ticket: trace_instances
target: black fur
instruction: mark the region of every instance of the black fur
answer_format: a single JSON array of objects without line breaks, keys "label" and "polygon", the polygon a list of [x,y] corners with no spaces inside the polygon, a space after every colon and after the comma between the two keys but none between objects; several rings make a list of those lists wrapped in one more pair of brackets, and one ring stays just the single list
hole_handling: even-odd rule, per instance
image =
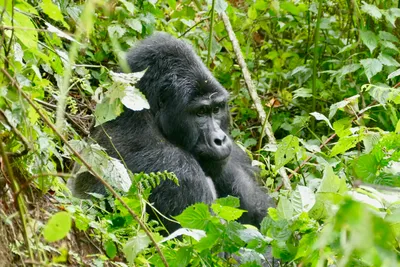
[{"label": "black fur", "polygon": [[[258,171],[253,168],[247,155],[233,142],[228,134],[229,114],[227,103],[228,93],[216,80],[188,44],[165,33],[159,33],[143,41],[126,56],[132,72],[148,70],[136,86],[147,96],[151,109],[138,112],[127,110],[118,118],[105,124],[104,128],[111,137],[113,143],[132,172],[154,172],[167,170],[175,173],[179,180],[180,186],[176,186],[172,181],[165,181],[152,191],[150,200],[159,211],[168,216],[178,215],[187,207],[198,202],[210,203],[216,198],[210,185],[214,185],[218,198],[230,195],[240,198],[241,208],[248,211],[239,221],[258,226],[266,214],[267,208],[274,205],[272,199],[257,186],[254,179]],[[84,197],[87,191],[105,193],[103,187],[90,175],[86,173],[79,176],[72,188],[75,195]],[[93,136],[101,146],[105,147],[111,156],[119,158],[108,138],[99,127],[94,131]],[[167,221],[163,221],[169,231],[177,229],[178,225]],[[212,183],[207,182],[207,177],[211,177]]]}]

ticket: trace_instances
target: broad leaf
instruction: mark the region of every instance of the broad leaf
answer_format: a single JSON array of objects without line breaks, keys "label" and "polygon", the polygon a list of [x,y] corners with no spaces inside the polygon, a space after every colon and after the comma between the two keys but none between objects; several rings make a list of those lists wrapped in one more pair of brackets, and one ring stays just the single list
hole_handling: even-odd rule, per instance
[{"label": "broad leaf", "polygon": [[382,70],[382,64],[378,59],[368,58],[370,59],[366,59],[360,60],[360,62],[363,66],[365,71],[365,73],[369,81],[371,80],[371,78]]},{"label": "broad leaf", "polygon": [[379,8],[374,5],[372,5],[368,4],[363,1],[363,6],[362,4],[361,10],[368,14],[374,18],[376,19],[380,19],[382,16],[382,14]]},{"label": "broad leaf", "polygon": [[63,239],[67,235],[70,230],[72,225],[72,221],[71,216],[68,212],[63,211],[57,213],[52,216],[45,226],[43,231],[43,235],[45,239],[49,242],[54,242]]},{"label": "broad leaf", "polygon": [[400,76],[400,69],[397,70],[393,72],[388,75],[387,79],[391,79],[395,77]]},{"label": "broad leaf", "polygon": [[293,160],[296,154],[299,150],[299,141],[297,137],[295,136],[290,135],[286,137],[285,137],[278,146],[277,152],[275,154],[275,165],[276,163],[275,169],[277,170],[286,164]]},{"label": "broad leaf", "polygon": [[397,67],[400,66],[400,65],[392,56],[385,54],[381,52],[378,58],[383,65],[389,66],[393,66]]},{"label": "broad leaf", "polygon": [[207,205],[203,203],[199,203],[194,205],[190,206],[183,211],[181,215],[175,216],[175,219],[180,223],[182,227],[199,229],[204,231],[211,218],[211,215],[209,209]]},{"label": "broad leaf", "polygon": [[314,116],[316,120],[321,121],[321,120],[326,122],[331,129],[333,129],[333,128],[328,118],[324,115],[320,113],[316,112],[312,112],[312,113],[309,114],[313,116]]},{"label": "broad leaf", "polygon": [[138,253],[147,248],[151,242],[150,238],[148,237],[144,231],[139,231],[137,235],[127,241],[123,248],[123,251],[126,258],[130,264],[134,264],[134,261]]},{"label": "broad leaf", "polygon": [[378,45],[378,41],[379,41],[378,37],[371,31],[360,30],[360,35],[361,39],[363,42],[369,49],[371,53],[371,54]]},{"label": "broad leaf", "polygon": [[303,212],[308,212],[314,205],[316,200],[313,191],[309,188],[304,186],[298,185],[296,189],[292,194],[291,199],[292,205],[293,203],[293,208],[297,215]]}]

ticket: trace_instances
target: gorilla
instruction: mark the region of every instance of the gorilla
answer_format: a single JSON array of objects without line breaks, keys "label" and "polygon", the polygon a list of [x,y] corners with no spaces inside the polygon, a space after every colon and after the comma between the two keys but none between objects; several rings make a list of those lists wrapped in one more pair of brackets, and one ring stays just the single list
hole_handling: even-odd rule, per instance
[{"label": "gorilla", "polygon": [[[188,44],[165,33],[158,33],[140,42],[127,55],[127,62],[132,72],[147,71],[136,85],[146,97],[150,105],[150,110],[134,111],[126,109],[117,119],[105,123],[103,127],[111,138],[113,145],[100,126],[95,129],[91,136],[106,149],[111,157],[119,158],[118,151],[130,170],[134,173],[143,172],[147,173],[167,170],[174,173],[179,181],[179,186],[170,180],[163,181],[152,191],[149,200],[157,210],[168,216],[179,215],[186,207],[199,202],[210,204],[218,197],[234,196],[240,199],[240,208],[248,211],[238,220],[243,223],[259,226],[262,220],[266,215],[268,207],[274,206],[273,200],[255,182],[257,171],[251,164],[251,159],[232,140],[228,132],[230,117],[227,103],[229,94],[217,81]],[[106,193],[102,184],[87,172],[78,176],[71,186],[72,192],[79,197],[89,197],[88,192]],[[180,226],[168,220],[161,220],[170,233]]]}]

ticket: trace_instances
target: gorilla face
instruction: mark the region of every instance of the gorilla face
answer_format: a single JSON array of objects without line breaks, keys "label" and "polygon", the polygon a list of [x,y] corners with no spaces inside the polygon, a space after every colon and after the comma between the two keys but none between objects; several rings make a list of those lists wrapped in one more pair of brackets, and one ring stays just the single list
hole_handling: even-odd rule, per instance
[{"label": "gorilla face", "polygon": [[[181,96],[168,100],[168,105],[160,109],[159,116],[159,122],[161,129],[167,140],[189,152],[201,161],[218,161],[226,159],[230,155],[232,148],[232,142],[228,134],[229,118],[229,114],[227,102],[228,97],[228,93],[213,77],[209,77],[198,79],[196,83],[190,83],[179,82],[189,87],[185,90],[191,93],[184,97]],[[171,114],[171,110],[174,110],[174,114]]]},{"label": "gorilla face", "polygon": [[214,98],[206,98],[206,97],[197,100],[192,104],[190,112],[192,114],[192,118],[198,130],[198,136],[197,141],[192,150],[192,154],[193,154],[200,159],[207,160],[221,160],[225,159],[230,155],[232,147],[232,143],[223,126],[223,122],[227,119],[228,115],[226,99],[222,96]]}]

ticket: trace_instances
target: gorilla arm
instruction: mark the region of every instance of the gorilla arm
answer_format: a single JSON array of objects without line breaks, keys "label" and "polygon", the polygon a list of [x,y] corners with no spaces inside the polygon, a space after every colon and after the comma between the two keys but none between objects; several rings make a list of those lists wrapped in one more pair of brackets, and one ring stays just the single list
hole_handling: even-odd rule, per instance
[{"label": "gorilla arm", "polygon": [[226,164],[216,164],[208,163],[206,167],[202,166],[206,170],[206,174],[211,176],[219,194],[218,197],[225,197],[229,195],[234,196],[239,198],[241,203],[240,208],[248,211],[238,220],[243,223],[255,225],[255,226],[259,227],[262,220],[267,214],[267,208],[276,206],[273,199],[257,185],[256,181],[254,180],[258,173],[257,168],[253,167],[249,158],[235,143],[232,148],[232,152]]}]

